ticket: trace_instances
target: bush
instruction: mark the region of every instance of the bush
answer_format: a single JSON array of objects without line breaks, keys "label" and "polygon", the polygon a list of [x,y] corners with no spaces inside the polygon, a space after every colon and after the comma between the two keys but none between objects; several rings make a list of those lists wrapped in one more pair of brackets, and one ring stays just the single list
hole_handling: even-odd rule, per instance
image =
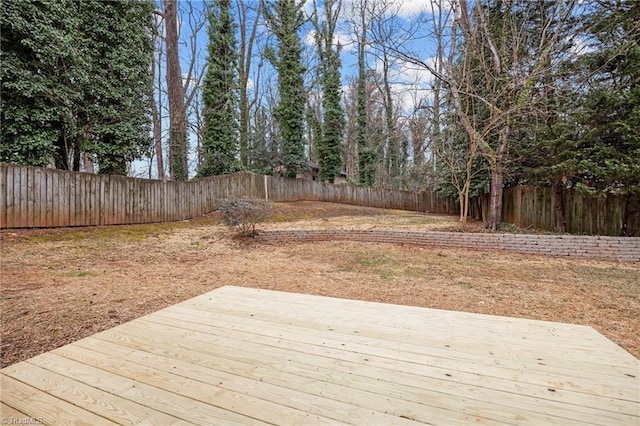
[{"label": "bush", "polygon": [[236,231],[239,236],[247,237],[256,235],[256,225],[264,220],[270,215],[271,211],[270,205],[266,200],[256,199],[242,198],[244,199],[224,199],[219,202],[218,206],[218,210],[222,212],[223,216],[223,223],[231,229]]}]

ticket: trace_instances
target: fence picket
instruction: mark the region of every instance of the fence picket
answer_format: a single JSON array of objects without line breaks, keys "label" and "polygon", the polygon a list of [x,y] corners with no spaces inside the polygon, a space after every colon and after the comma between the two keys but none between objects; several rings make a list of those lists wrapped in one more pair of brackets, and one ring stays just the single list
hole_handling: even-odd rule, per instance
[{"label": "fence picket", "polygon": [[0,164],[0,228],[7,228],[7,212],[8,208],[7,203],[8,198],[7,195],[7,180],[8,166],[4,164]]}]

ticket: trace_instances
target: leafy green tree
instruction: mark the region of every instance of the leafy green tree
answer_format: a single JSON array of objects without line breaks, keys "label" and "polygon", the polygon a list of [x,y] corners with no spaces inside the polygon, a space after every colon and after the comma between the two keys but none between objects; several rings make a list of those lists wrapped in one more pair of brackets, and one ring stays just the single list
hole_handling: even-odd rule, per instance
[{"label": "leafy green tree", "polygon": [[230,12],[231,0],[213,0],[209,7],[209,48],[208,67],[203,87],[204,121],[204,132],[202,144],[202,161],[198,173],[199,177],[232,173],[240,169],[237,157],[238,145],[237,94],[237,56],[235,38],[235,26]]},{"label": "leafy green tree", "polygon": [[303,167],[305,159],[304,152],[304,121],[306,98],[303,77],[305,71],[301,57],[302,51],[298,31],[304,23],[304,1],[298,2],[294,0],[277,0],[273,2],[264,2],[264,13],[270,29],[278,40],[278,48],[277,52],[270,51],[268,57],[278,72],[278,84],[280,99],[275,114],[279,127],[282,143],[280,152],[281,158],[282,173],[289,177],[296,177],[298,171]]},{"label": "leafy green tree", "polygon": [[[69,13],[74,3],[69,0],[38,2],[26,0],[17,0],[3,3],[0,13],[0,64],[1,93],[0,100],[1,121],[0,144],[0,160],[22,164],[41,166],[49,165],[57,151],[56,143],[66,146],[64,142],[73,136],[74,105],[82,101],[82,92],[79,88],[88,81],[87,66],[81,53],[79,32],[80,20],[79,15]],[[78,86],[71,85],[73,80]]]},{"label": "leafy green tree", "polygon": [[617,193],[640,193],[640,96],[640,28],[637,23],[640,18],[640,2],[626,0],[624,1],[604,1],[598,4],[597,13],[591,15],[595,21],[589,27],[595,42],[591,53],[584,55],[583,61],[589,77],[588,81],[590,89],[584,99],[582,121],[588,146],[587,168],[592,176],[590,184],[596,189]]},{"label": "leafy green tree", "polygon": [[[640,190],[640,141],[637,130],[640,126],[640,75],[637,64],[640,60],[638,41],[640,30],[633,25],[634,17],[639,17],[640,5],[636,2],[599,1],[590,3],[580,10],[579,19],[565,21],[563,39],[565,46],[554,59],[555,66],[546,67],[539,90],[542,94],[522,124],[521,133],[525,136],[515,145],[519,168],[514,183],[550,186],[554,188],[556,209],[556,230],[562,232],[566,230],[564,207],[564,192],[569,187],[585,193],[607,192],[631,196]],[[532,30],[547,32],[547,28],[533,22]],[[580,51],[579,46],[585,42],[587,49]],[[553,7],[553,2],[544,2],[544,6]],[[570,44],[579,42],[578,49]]]},{"label": "leafy green tree", "polygon": [[324,0],[325,20],[319,24],[317,20],[317,11],[315,15],[316,39],[318,54],[320,60],[319,69],[320,78],[323,91],[322,104],[324,115],[317,142],[316,151],[319,168],[319,178],[324,181],[334,182],[335,177],[340,175],[342,167],[342,155],[341,150],[345,121],[344,113],[341,103],[340,45],[334,45],[334,35],[342,4],[341,0]]},{"label": "leafy green tree", "polygon": [[640,3],[632,0],[618,1],[602,1],[595,4],[588,27],[593,43],[590,53],[585,54],[582,59],[588,79],[587,85],[590,89],[584,96],[579,122],[584,130],[581,166],[583,170],[581,185],[587,185],[590,189],[623,195],[626,202],[620,235],[640,235],[640,225],[637,221],[640,208],[640,94],[640,43]]},{"label": "leafy green tree", "polygon": [[100,172],[125,174],[127,163],[142,154],[149,146],[149,101],[151,85],[148,69],[152,55],[151,35],[152,1],[38,1],[18,0],[3,5],[1,16],[2,72],[2,127],[0,145],[1,160],[36,165],[54,164],[58,168],[79,170],[81,152],[92,155],[98,162]]},{"label": "leafy green tree", "polygon": [[367,89],[367,71],[366,56],[368,28],[368,21],[367,10],[368,0],[360,0],[353,3],[353,8],[358,20],[355,24],[357,28],[355,36],[357,41],[358,63],[358,71],[356,104],[357,118],[356,120],[357,132],[356,136],[358,152],[358,184],[369,187],[374,185],[376,176],[376,164],[378,156],[376,149],[370,142]]},{"label": "leafy green tree", "polygon": [[265,106],[259,106],[253,114],[253,123],[249,141],[251,148],[248,152],[248,157],[249,167],[252,172],[260,174],[269,175],[273,175],[277,154],[277,145],[271,128],[270,115]]},{"label": "leafy green tree", "polygon": [[94,155],[98,161],[100,174],[126,174],[128,163],[143,155],[151,145],[150,129],[152,78],[148,68],[153,60],[152,27],[153,5],[151,1],[114,0],[110,1],[92,1],[74,2],[82,19],[82,37],[85,41],[84,53],[90,66],[88,84],[83,91],[84,103],[82,110],[78,112],[78,119],[81,124],[80,145],[83,150]]}]

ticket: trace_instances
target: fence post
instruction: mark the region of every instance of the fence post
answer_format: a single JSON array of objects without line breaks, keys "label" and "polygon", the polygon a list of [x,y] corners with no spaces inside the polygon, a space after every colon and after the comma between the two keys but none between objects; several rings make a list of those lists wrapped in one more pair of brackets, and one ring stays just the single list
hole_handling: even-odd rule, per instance
[{"label": "fence post", "polygon": [[265,200],[267,201],[269,201],[268,184],[268,176],[266,175],[263,176],[264,180]]}]

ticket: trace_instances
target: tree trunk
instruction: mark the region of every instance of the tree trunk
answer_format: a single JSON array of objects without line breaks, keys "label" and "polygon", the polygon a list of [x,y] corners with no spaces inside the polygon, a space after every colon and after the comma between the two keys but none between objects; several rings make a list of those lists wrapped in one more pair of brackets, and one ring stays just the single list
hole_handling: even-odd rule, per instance
[{"label": "tree trunk", "polygon": [[388,172],[392,189],[397,187],[397,179],[399,175],[398,147],[395,132],[395,126],[393,116],[393,101],[389,76],[390,68],[388,53],[383,47],[383,75],[384,97],[385,121],[386,125]]},{"label": "tree trunk", "polygon": [[169,156],[171,177],[175,180],[188,180],[186,124],[186,112],[185,97],[179,60],[177,20],[177,0],[164,0],[166,39],[166,52],[167,60],[166,75],[168,95],[170,128],[169,137]]},{"label": "tree trunk", "polygon": [[625,204],[623,216],[623,222],[620,231],[620,236],[636,237],[640,237],[640,195],[631,193],[627,193],[625,196]]},{"label": "tree trunk", "polygon": [[249,167],[249,147],[250,125],[250,108],[248,94],[248,84],[250,69],[252,62],[253,48],[257,32],[260,14],[261,14],[262,2],[258,2],[258,8],[247,41],[247,6],[243,0],[237,3],[240,32],[240,45],[238,63],[239,103],[239,138],[240,158],[241,164],[245,167]]},{"label": "tree trunk", "polygon": [[[154,146],[157,168],[157,178],[163,180],[165,179],[163,154],[162,145],[162,132],[161,101],[162,97],[161,70],[160,62],[161,60],[161,53],[159,53],[157,65],[155,57],[151,64],[151,72],[155,79],[157,73],[157,89],[159,93],[158,99],[156,99],[154,90],[154,95],[151,100]],[[150,174],[151,172],[151,165],[150,167]]]},{"label": "tree trunk", "polygon": [[163,180],[165,179],[164,166],[163,154],[162,145],[162,127],[160,114],[157,106],[155,100],[152,103],[154,146],[157,168],[157,178]]},{"label": "tree trunk", "polygon": [[501,221],[502,200],[503,190],[503,178],[502,165],[498,170],[498,166],[496,163],[496,170],[492,170],[490,199],[489,218],[486,227],[494,231],[498,231]]},{"label": "tree trunk", "polygon": [[557,178],[554,184],[555,212],[555,231],[561,233],[566,232],[566,222],[564,194],[564,188],[563,177],[561,176]]},{"label": "tree trunk", "polygon": [[503,186],[505,163],[505,156],[509,139],[510,127],[507,125],[502,129],[499,144],[495,154],[494,160],[491,166],[491,190],[490,197],[489,220],[486,227],[496,232],[499,229],[502,219]]},{"label": "tree trunk", "polygon": [[375,179],[375,166],[373,163],[373,156],[369,144],[367,108],[366,77],[366,66],[365,57],[367,38],[366,2],[361,4],[360,17],[360,34],[356,35],[358,44],[358,69],[357,102],[357,133],[359,173],[359,183],[364,186],[373,186]]},{"label": "tree trunk", "polygon": [[461,212],[460,213],[460,221],[463,229],[466,228],[469,209],[469,198],[470,182],[471,181],[467,180],[463,187],[462,195],[460,201]]},{"label": "tree trunk", "polygon": [[76,172],[80,172],[81,158],[81,154],[80,145],[78,141],[76,140],[74,144],[73,151],[73,155],[72,170]]},{"label": "tree trunk", "polygon": [[56,141],[55,146],[56,150],[54,156],[54,164],[56,169],[65,170],[69,170],[69,158],[68,145],[64,136],[65,135],[60,135]]}]

